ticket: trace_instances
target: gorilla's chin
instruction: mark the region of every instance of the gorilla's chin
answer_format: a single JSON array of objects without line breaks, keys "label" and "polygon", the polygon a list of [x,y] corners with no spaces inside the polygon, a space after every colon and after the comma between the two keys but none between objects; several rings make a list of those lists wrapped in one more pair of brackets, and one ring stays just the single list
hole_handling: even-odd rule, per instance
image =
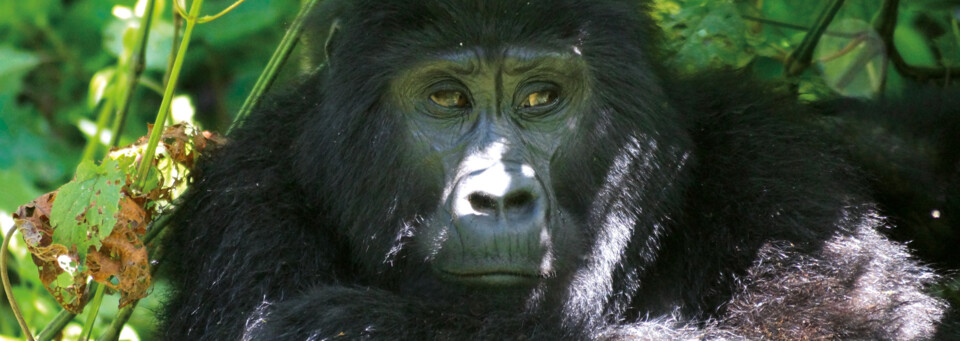
[{"label": "gorilla's chin", "polygon": [[470,286],[483,287],[529,287],[535,285],[540,281],[540,277],[534,272],[521,270],[506,270],[495,268],[477,268],[475,269],[457,269],[456,272],[440,270],[437,273],[440,278],[446,281]]}]

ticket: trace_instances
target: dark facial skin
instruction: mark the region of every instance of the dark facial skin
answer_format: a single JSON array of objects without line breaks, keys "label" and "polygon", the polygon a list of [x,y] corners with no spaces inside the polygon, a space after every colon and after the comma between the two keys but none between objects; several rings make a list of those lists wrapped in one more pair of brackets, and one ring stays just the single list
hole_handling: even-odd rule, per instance
[{"label": "dark facial skin", "polygon": [[548,51],[525,48],[511,48],[493,52],[480,49],[463,49],[415,64],[391,83],[392,102],[405,113],[413,144],[424,150],[443,172],[444,185],[443,200],[433,216],[428,218],[418,250],[430,264],[435,274],[443,280],[479,286],[526,286],[553,275],[555,241],[564,224],[563,213],[550,186],[551,161],[566,138],[576,129],[585,105],[587,74],[584,60],[574,51]]}]

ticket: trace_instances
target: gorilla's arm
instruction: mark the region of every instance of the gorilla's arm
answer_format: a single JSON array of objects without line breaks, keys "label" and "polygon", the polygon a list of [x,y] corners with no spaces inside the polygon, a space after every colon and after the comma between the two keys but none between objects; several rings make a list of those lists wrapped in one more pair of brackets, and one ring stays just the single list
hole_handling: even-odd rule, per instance
[{"label": "gorilla's arm", "polygon": [[336,248],[331,242],[317,238],[304,227],[312,225],[303,210],[294,204],[298,192],[289,184],[288,164],[282,155],[296,126],[296,118],[289,117],[300,111],[277,111],[270,114],[254,116],[246,127],[231,135],[231,142],[201,159],[194,172],[192,187],[183,198],[163,243],[169,247],[161,263],[161,270],[172,275],[174,292],[170,298],[163,319],[166,324],[165,340],[224,340],[237,339],[247,321],[263,303],[289,295],[295,295],[319,278],[328,277],[334,267]]},{"label": "gorilla's arm", "polygon": [[422,306],[416,305],[392,293],[377,289],[365,288],[351,288],[333,285],[327,285],[314,288],[301,295],[291,298],[279,303],[263,316],[257,324],[249,325],[245,335],[254,340],[268,339],[281,340],[333,339],[339,337],[349,339],[372,338],[380,336],[386,339],[428,340],[427,326],[422,325],[436,319],[418,319]]},{"label": "gorilla's arm", "polygon": [[927,270],[905,261],[908,256],[903,247],[885,240],[865,225],[855,236],[838,237],[830,241],[818,256],[805,254],[786,244],[768,245],[762,248],[758,262],[742,280],[743,287],[726,306],[724,314],[707,320],[677,314],[643,318],[633,321],[615,321],[592,330],[565,331],[548,327],[550,320],[530,318],[524,325],[518,318],[504,319],[493,316],[481,317],[455,313],[450,309],[425,304],[381,290],[361,287],[321,286],[276,304],[257,324],[248,324],[247,334],[255,339],[294,340],[321,339],[338,337],[391,340],[492,338],[512,335],[518,338],[539,339],[569,338],[609,340],[650,340],[673,339],[740,340],[763,338],[779,339],[818,338],[917,340],[933,335],[944,305],[925,294],[923,286],[932,279]]},{"label": "gorilla's arm", "polygon": [[945,306],[943,302],[928,295],[924,289],[937,278],[927,268],[916,264],[903,246],[887,240],[875,230],[883,226],[877,217],[868,215],[859,221],[847,222],[858,224],[853,234],[834,237],[826,242],[815,253],[801,252],[802,247],[783,242],[768,244],[760,249],[757,260],[740,283],[742,287],[723,308],[727,311],[720,322],[727,328],[740,331],[751,338],[792,339],[810,338],[823,339],[924,340],[934,335]]}]

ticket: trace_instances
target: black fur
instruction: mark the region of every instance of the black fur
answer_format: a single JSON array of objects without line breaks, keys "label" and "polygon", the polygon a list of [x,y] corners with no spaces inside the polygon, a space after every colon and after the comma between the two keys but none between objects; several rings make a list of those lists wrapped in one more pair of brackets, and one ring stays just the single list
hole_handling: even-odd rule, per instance
[{"label": "black fur", "polygon": [[[178,250],[167,259],[176,292],[168,303],[162,330],[167,340],[488,339],[874,339],[907,340],[933,338],[946,305],[922,291],[937,277],[912,259],[903,247],[877,234],[887,223],[874,206],[866,181],[844,160],[845,151],[829,142],[809,108],[765,84],[731,73],[680,78],[666,73],[657,58],[657,30],[633,1],[558,1],[358,0],[323,9],[343,14],[328,66],[288,94],[259,110],[231,137],[231,142],[202,161],[175,220],[176,229],[165,242]],[[575,230],[553,232],[576,241],[556,250],[556,274],[530,290],[464,288],[433,279],[424,257],[411,252],[423,220],[440,203],[443,190],[404,139],[409,128],[383,99],[388,80],[407,65],[462,44],[495,50],[504,46],[577,47],[590,69],[590,99],[580,128],[551,159],[551,186]]]},{"label": "black fur", "polygon": [[848,99],[840,99],[817,104],[832,118],[823,121],[838,139],[837,143],[850,146],[850,159],[867,173],[872,193],[879,203],[880,208],[891,217],[891,221],[896,227],[888,232],[894,240],[908,241],[920,257],[942,267],[960,269],[960,251],[956,247],[960,242],[960,154],[960,109],[960,93],[954,89],[919,89],[908,93],[903,99],[867,102]]}]

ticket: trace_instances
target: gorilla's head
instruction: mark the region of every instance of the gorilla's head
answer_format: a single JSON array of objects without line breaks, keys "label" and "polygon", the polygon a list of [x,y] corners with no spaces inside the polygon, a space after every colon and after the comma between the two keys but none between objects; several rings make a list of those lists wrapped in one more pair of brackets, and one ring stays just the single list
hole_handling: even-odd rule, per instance
[{"label": "gorilla's head", "polygon": [[[329,58],[322,72],[323,97],[303,126],[296,152],[303,188],[323,212],[338,212],[336,221],[321,223],[347,227],[343,237],[369,282],[420,285],[431,281],[436,288],[543,288],[554,282],[592,292],[611,282],[603,276],[622,276],[614,266],[626,257],[639,258],[638,264],[651,262],[672,209],[689,139],[660,87],[650,52],[642,48],[654,31],[635,5],[626,2],[486,1],[455,2],[438,1],[353,1],[334,10],[352,14],[334,23],[323,52]],[[627,255],[628,244],[638,241],[642,248]],[[593,20],[577,20],[581,14]]]}]

